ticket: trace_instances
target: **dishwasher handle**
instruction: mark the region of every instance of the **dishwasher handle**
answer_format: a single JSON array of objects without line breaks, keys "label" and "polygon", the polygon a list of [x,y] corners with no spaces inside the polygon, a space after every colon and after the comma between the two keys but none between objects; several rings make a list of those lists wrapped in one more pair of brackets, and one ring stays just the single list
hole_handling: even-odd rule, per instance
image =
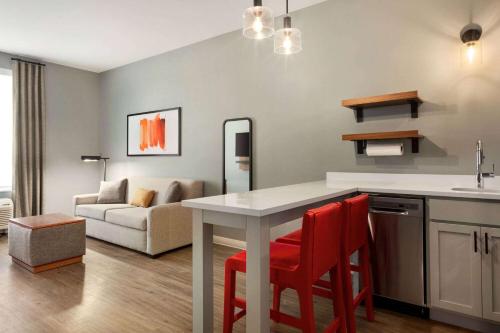
[{"label": "dishwasher handle", "polygon": [[369,211],[370,213],[381,214],[392,215],[405,216],[409,215],[409,214],[408,210],[399,210],[389,209],[391,210],[380,208],[370,208]]}]

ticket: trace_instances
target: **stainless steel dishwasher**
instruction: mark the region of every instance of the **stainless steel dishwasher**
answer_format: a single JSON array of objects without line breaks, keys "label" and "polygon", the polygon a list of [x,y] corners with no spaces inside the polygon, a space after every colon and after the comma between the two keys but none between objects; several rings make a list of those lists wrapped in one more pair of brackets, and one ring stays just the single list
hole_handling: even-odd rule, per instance
[{"label": "stainless steel dishwasher", "polygon": [[376,305],[388,307],[400,311],[426,317],[429,313],[426,304],[425,264],[425,245],[424,200],[420,198],[393,197],[371,194],[369,215],[372,240],[371,249],[372,272],[375,300]]}]

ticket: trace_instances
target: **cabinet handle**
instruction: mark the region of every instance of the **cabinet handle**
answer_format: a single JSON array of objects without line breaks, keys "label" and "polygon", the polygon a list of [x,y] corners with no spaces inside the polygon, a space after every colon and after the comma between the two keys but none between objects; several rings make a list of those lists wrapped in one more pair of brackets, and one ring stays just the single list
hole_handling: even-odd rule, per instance
[{"label": "cabinet handle", "polygon": [[488,238],[488,233],[485,233],[485,253],[487,254],[489,253]]},{"label": "cabinet handle", "polygon": [[474,252],[477,253],[477,233],[478,232],[474,231]]}]

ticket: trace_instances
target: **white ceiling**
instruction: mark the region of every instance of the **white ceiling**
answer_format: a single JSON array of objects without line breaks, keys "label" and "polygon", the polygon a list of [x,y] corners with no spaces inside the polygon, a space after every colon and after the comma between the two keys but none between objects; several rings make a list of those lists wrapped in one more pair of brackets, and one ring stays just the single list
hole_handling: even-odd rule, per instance
[{"label": "white ceiling", "polygon": [[[243,10],[253,4],[252,0],[45,0],[0,0],[0,50],[11,54],[27,56],[42,60],[96,72],[100,72],[120,66],[232,31],[240,29]],[[263,0],[264,5],[272,8],[276,16],[284,13],[285,0]],[[326,0],[290,0],[290,11],[306,7]]]}]

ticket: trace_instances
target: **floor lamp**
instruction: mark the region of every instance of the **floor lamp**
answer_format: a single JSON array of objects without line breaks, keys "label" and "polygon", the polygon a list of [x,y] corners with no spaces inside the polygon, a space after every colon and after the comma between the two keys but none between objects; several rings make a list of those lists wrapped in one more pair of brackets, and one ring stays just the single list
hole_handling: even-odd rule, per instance
[{"label": "floor lamp", "polygon": [[81,156],[81,160],[85,162],[97,162],[102,160],[104,163],[104,169],[103,180],[106,181],[106,176],[107,160],[109,160],[109,158],[107,157],[96,156],[92,156],[84,155],[85,156]]}]

